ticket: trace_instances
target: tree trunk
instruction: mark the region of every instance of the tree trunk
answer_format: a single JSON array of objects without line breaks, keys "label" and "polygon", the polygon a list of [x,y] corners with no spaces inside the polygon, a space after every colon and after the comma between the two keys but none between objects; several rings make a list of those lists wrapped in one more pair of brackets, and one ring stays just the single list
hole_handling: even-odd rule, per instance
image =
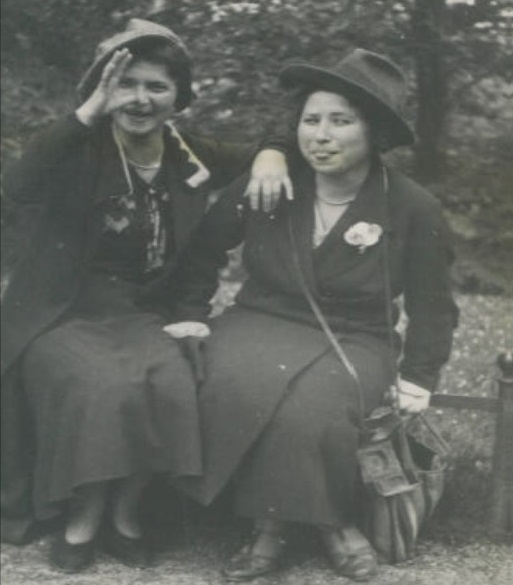
[{"label": "tree trunk", "polygon": [[442,27],[445,10],[445,0],[415,0],[415,5],[412,16],[413,49],[417,83],[418,105],[416,130],[418,139],[416,150],[416,167],[419,176],[428,181],[438,179],[444,170],[444,154],[442,148],[442,143],[446,113],[447,84],[444,66],[442,40]]}]

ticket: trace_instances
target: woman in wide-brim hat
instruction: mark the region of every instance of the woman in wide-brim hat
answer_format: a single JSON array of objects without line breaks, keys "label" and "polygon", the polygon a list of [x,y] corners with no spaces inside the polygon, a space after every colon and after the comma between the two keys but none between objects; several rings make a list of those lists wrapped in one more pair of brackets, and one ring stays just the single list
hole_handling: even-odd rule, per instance
[{"label": "woman in wide-brim hat", "polygon": [[[255,145],[226,144],[179,132],[170,120],[191,103],[191,58],[182,41],[168,28],[143,19],[132,19],[126,28],[99,45],[94,61],[79,84],[80,107],[45,133],[5,177],[5,196],[21,208],[40,208],[31,240],[12,275],[2,306],[2,537],[11,542],[26,541],[34,520],[47,520],[64,513],[64,527],[51,550],[52,564],[71,572],[85,568],[92,561],[103,521],[105,550],[128,564],[144,565],[147,557],[139,523],[138,508],[142,491],[156,472],[176,477],[202,474],[202,457],[196,399],[196,383],[177,343],[163,328],[171,317],[157,305],[143,300],[165,265],[171,265],[190,237],[205,211],[209,191],[224,185],[246,169],[256,153]],[[281,152],[268,150],[260,155],[259,177],[278,176],[277,191],[286,170]],[[188,327],[175,334],[204,334],[204,328]]]},{"label": "woman in wide-brim hat", "polygon": [[[416,412],[426,408],[441,367],[448,358],[457,311],[450,292],[449,269],[451,253],[440,205],[428,192],[400,173],[386,167],[380,157],[381,150],[412,143],[413,135],[401,112],[407,84],[396,64],[373,52],[357,49],[332,69],[303,64],[291,65],[281,72],[281,83],[293,90],[292,119],[297,152],[288,160],[295,194],[294,202],[282,202],[272,217],[243,210],[243,181],[236,181],[205,218],[179,267],[183,317],[199,319],[201,294],[206,302],[215,284],[214,276],[225,251],[244,240],[244,261],[249,275],[236,299],[236,306],[212,322],[212,334],[207,343],[207,378],[199,398],[205,450],[203,477],[176,482],[186,493],[208,505],[232,479],[236,514],[251,518],[256,526],[253,538],[228,564],[224,574],[231,580],[247,580],[277,569],[285,548],[288,523],[304,523],[317,528],[336,572],[358,581],[369,579],[377,570],[376,554],[359,527],[357,488],[358,403],[355,378],[359,379],[364,415],[382,403],[383,395],[396,375],[396,363],[401,343],[391,329],[398,321],[397,307],[388,301],[403,295],[409,323],[399,365],[399,403],[405,411]],[[337,357],[304,296],[306,285],[347,354],[345,366]]]}]

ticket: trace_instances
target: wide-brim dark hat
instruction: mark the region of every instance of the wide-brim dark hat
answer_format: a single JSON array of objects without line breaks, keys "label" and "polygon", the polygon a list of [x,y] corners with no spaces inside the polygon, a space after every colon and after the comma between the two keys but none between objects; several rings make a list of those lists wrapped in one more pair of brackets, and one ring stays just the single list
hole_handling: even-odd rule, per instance
[{"label": "wide-brim dark hat", "polygon": [[404,116],[403,111],[407,90],[407,82],[402,70],[394,63],[384,56],[358,47],[331,69],[304,63],[290,64],[280,72],[280,83],[287,88],[304,86],[314,91],[323,90],[342,94],[376,121],[380,128],[386,133],[387,148],[414,143],[415,136]]},{"label": "wide-brim dark hat", "polygon": [[[137,18],[129,19],[125,30],[110,37],[98,45],[93,62],[82,77],[77,87],[79,97],[84,100],[92,93],[99,81],[104,67],[116,51],[144,39],[161,39],[175,49],[183,62],[188,64],[189,70],[191,61],[189,53],[183,41],[169,28],[147,20]],[[192,87],[185,90],[190,94],[183,97],[183,102],[188,104],[193,96]]]}]

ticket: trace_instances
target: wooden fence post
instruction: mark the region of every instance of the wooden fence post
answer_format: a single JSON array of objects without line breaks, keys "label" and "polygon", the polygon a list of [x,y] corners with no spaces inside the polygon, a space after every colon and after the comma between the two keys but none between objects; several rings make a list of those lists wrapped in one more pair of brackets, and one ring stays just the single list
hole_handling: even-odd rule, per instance
[{"label": "wooden fence post", "polygon": [[499,355],[497,362],[500,372],[497,379],[499,393],[495,437],[493,468],[493,499],[491,519],[491,529],[494,535],[513,535],[513,351]]}]

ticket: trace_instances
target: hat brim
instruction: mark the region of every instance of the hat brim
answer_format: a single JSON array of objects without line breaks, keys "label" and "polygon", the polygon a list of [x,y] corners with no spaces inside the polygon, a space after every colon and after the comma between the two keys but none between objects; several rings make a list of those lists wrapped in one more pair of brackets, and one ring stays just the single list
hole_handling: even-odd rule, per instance
[{"label": "hat brim", "polygon": [[[147,33],[143,35],[139,33],[126,32],[128,33],[118,35],[120,36],[119,42],[115,44],[99,58],[95,60],[83,75],[77,86],[78,95],[80,100],[84,101],[90,96],[99,82],[103,69],[116,51],[129,46],[141,40],[142,38],[147,39],[163,40],[171,45],[176,46],[168,36],[156,33]],[[194,92],[190,89],[187,101],[189,102],[196,98]]]},{"label": "hat brim", "polygon": [[354,81],[317,66],[298,63],[287,66],[279,73],[279,81],[283,87],[289,89],[304,86],[315,89],[324,90],[345,95],[364,111],[373,111],[387,134],[387,148],[409,145],[415,143],[415,136],[409,125],[403,117],[382,100],[366,88]]}]

